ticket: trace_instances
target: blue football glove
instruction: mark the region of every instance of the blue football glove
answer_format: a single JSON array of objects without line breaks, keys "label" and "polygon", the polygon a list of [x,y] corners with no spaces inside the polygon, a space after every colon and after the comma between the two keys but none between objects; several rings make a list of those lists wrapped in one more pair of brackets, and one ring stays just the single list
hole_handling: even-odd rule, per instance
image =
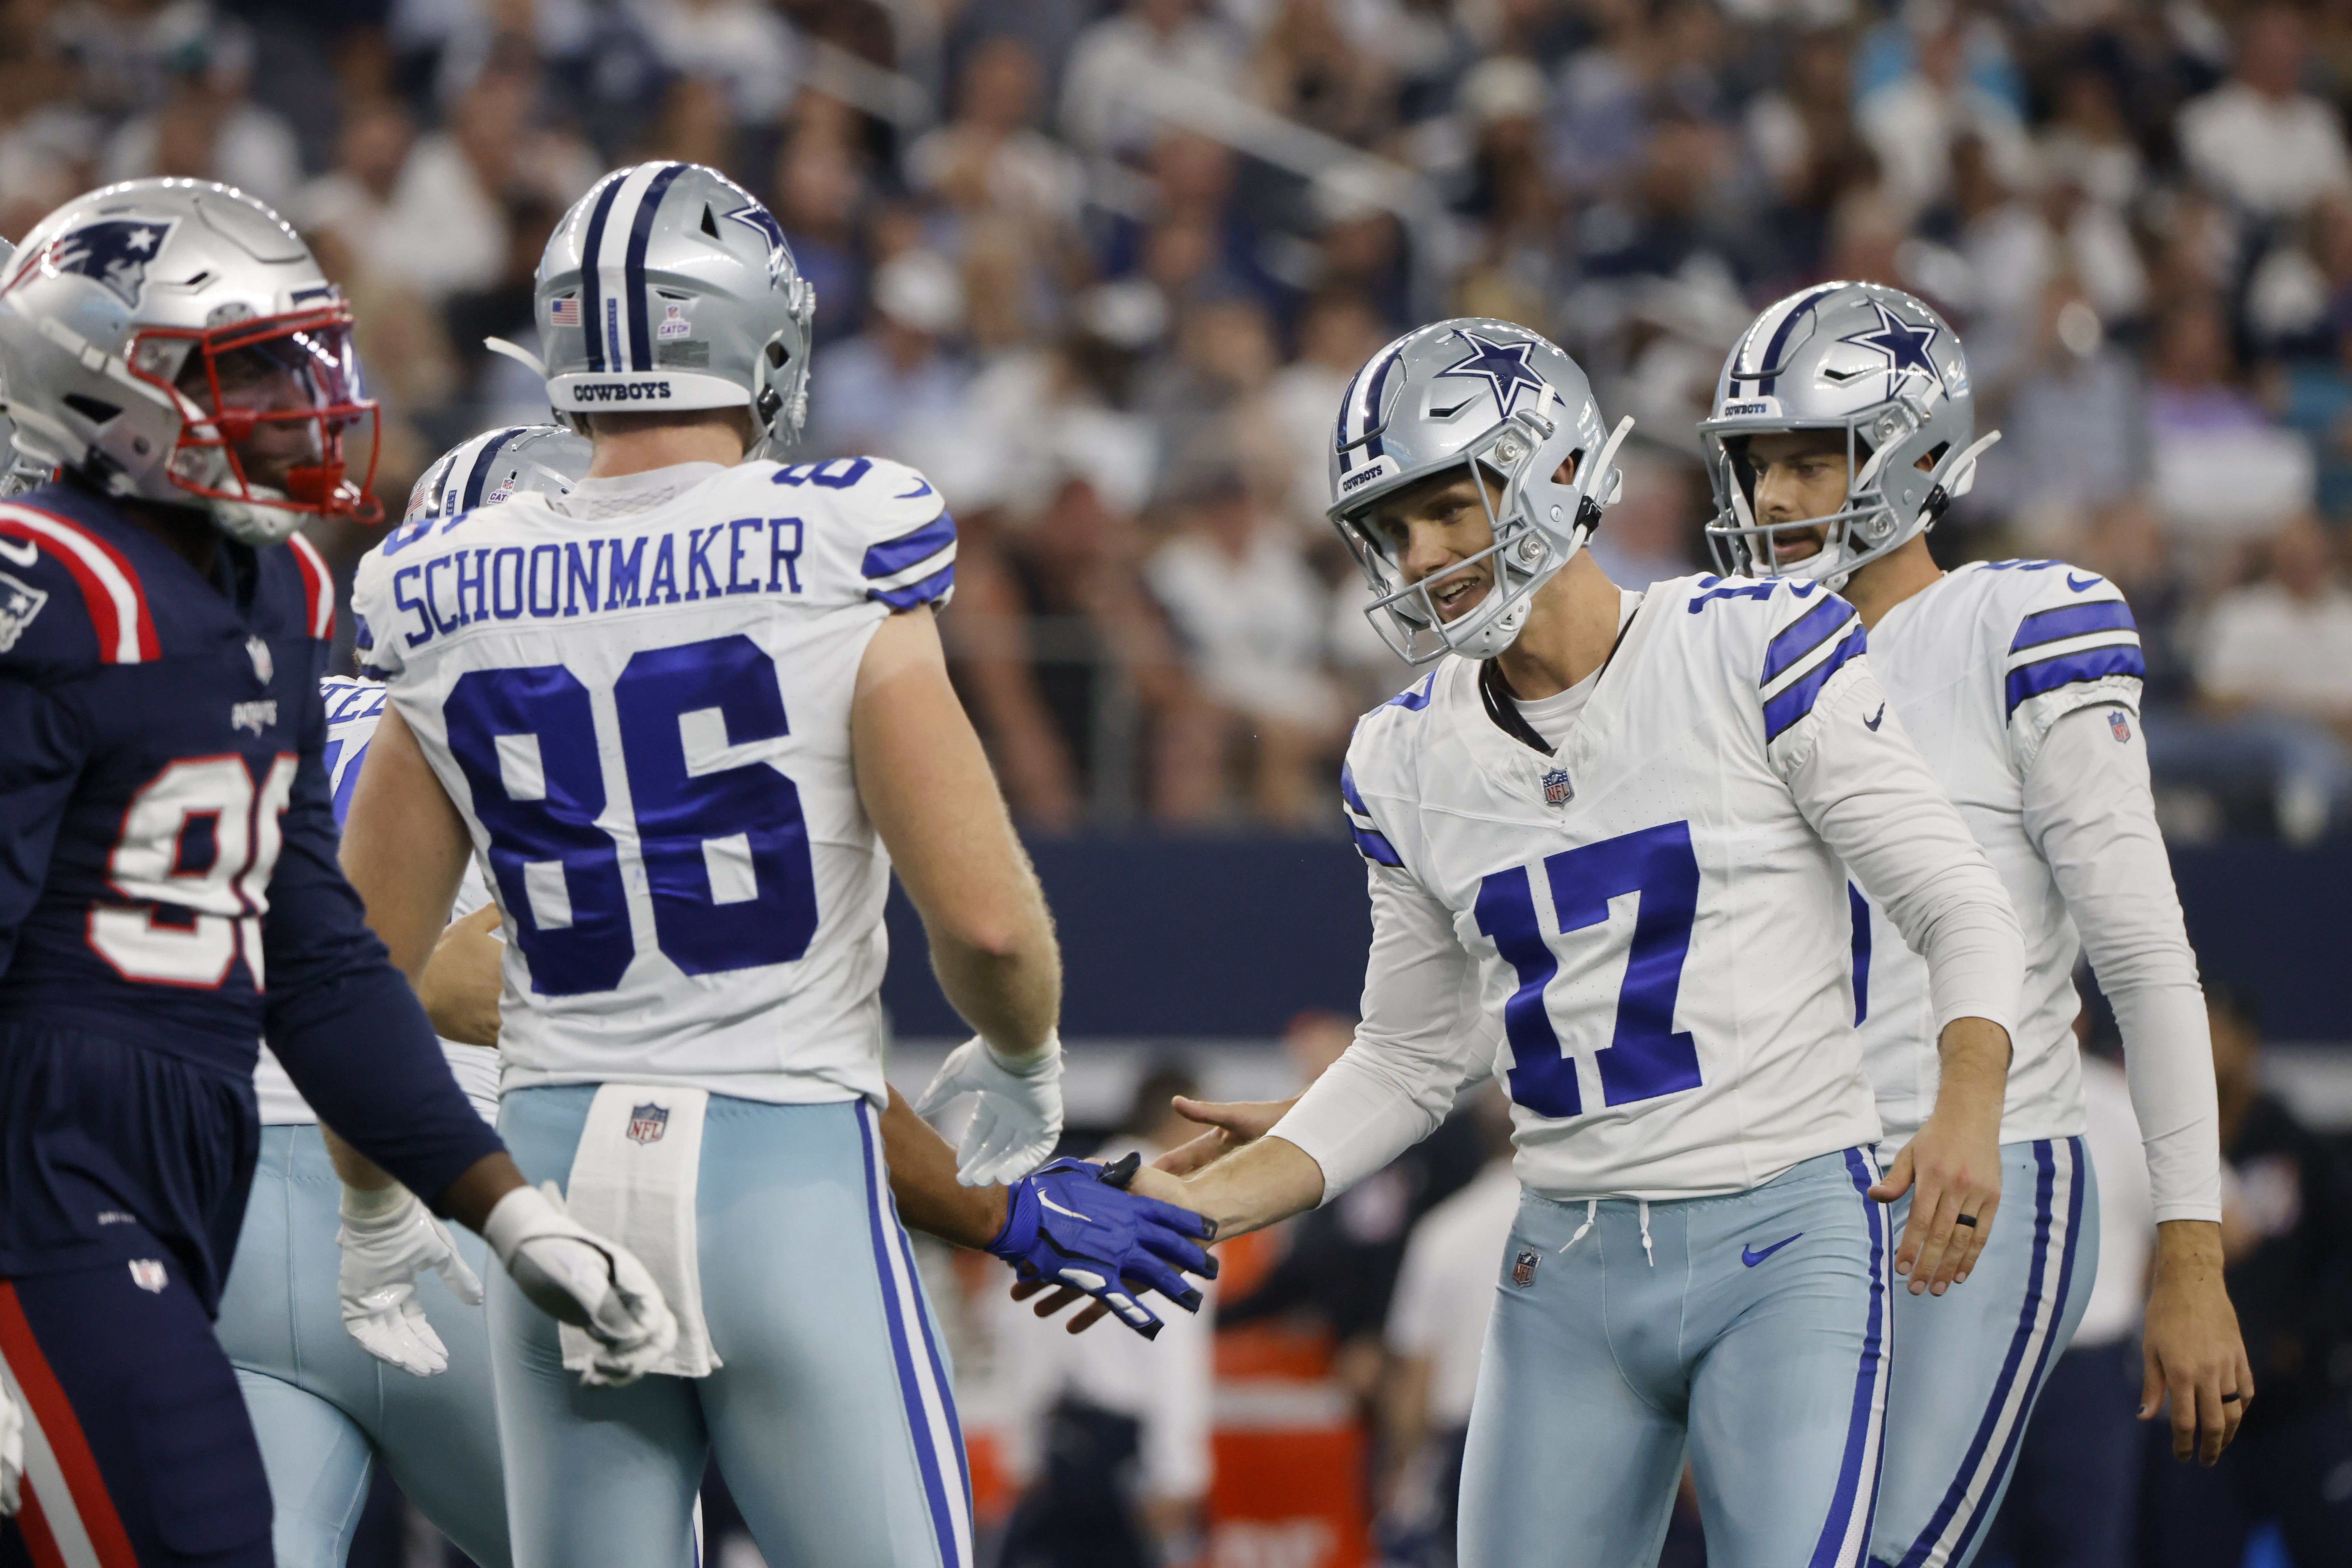
[{"label": "blue football glove", "polygon": [[1054,1161],[1010,1186],[1007,1225],[985,1250],[1010,1262],[1024,1279],[1045,1279],[1082,1291],[1103,1301],[1131,1329],[1150,1340],[1163,1322],[1133,1294],[1143,1288],[1153,1289],[1189,1312],[1197,1310],[1202,1297],[1180,1276],[1179,1269],[1213,1279],[1218,1266],[1199,1244],[1214,1237],[1214,1225],[1193,1212],[1123,1190],[1140,1163],[1133,1152],[1113,1165],[1066,1158]]}]

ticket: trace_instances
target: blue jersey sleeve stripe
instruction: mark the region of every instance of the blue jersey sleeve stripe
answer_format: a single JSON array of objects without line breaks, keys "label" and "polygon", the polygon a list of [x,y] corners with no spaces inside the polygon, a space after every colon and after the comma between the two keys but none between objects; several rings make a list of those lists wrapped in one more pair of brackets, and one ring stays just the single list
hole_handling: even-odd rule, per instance
[{"label": "blue jersey sleeve stripe", "polygon": [[889,576],[917,563],[953,543],[956,536],[955,523],[950,514],[942,511],[939,517],[916,530],[866,549],[862,563],[862,572],[868,579]]},{"label": "blue jersey sleeve stripe", "polygon": [[1857,624],[1826,658],[1764,705],[1768,744],[1811,712],[1820,693],[1832,676],[1853,658],[1866,651],[1866,636]]},{"label": "blue jersey sleeve stripe", "polygon": [[1357,814],[1369,816],[1369,813],[1354,783],[1350,767],[1343,762],[1340,782],[1340,788],[1344,802],[1349,809]]},{"label": "blue jersey sleeve stripe", "polygon": [[952,589],[954,567],[950,564],[940,571],[912,584],[895,589],[868,589],[867,599],[879,601],[898,610],[909,609],[919,605],[944,597]]},{"label": "blue jersey sleeve stripe", "polygon": [[1410,710],[1420,710],[1426,708],[1433,695],[1435,675],[1433,671],[1422,681],[1390,699],[1383,706],[1395,706]]},{"label": "blue jersey sleeve stripe", "polygon": [[2028,616],[2021,621],[2011,648],[2011,652],[2104,630],[2137,630],[2136,621],[2126,603],[2119,599],[2073,605]]},{"label": "blue jersey sleeve stripe", "polygon": [[1760,684],[1767,685],[1834,635],[1844,623],[1856,617],[1857,612],[1845,600],[1828,598],[1774,637],[1768,647],[1767,658]]},{"label": "blue jersey sleeve stripe", "polygon": [[1377,830],[1357,827],[1350,825],[1350,837],[1359,851],[1369,860],[1381,865],[1401,868],[1403,863],[1391,842]]},{"label": "blue jersey sleeve stripe", "polygon": [[2138,647],[2120,643],[2059,656],[2019,668],[2009,674],[2006,685],[2007,708],[2012,718],[2017,708],[2026,700],[2067,685],[2113,677],[2146,678],[2146,665]]}]

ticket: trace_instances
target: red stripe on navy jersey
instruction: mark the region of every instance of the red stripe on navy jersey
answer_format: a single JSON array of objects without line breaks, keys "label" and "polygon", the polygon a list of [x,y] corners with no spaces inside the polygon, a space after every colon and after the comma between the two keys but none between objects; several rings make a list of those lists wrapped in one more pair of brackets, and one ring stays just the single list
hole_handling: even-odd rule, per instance
[{"label": "red stripe on navy jersey", "polygon": [[[43,1355],[12,1283],[0,1279],[0,1353],[26,1399],[27,1420],[37,1425],[65,1479],[68,1499],[50,1500],[72,1507],[103,1568],[138,1568],[136,1555],[64,1390]],[[44,1520],[44,1532],[52,1535]]]},{"label": "red stripe on navy jersey", "polygon": [[317,548],[299,532],[288,539],[293,554],[302,571],[306,595],[307,623],[312,638],[330,641],[333,636],[335,595],[331,574]]},{"label": "red stripe on navy jersey", "polygon": [[159,644],[140,577],[125,555],[85,527],[66,518],[17,502],[0,509],[0,535],[21,539],[47,549],[51,556],[64,565],[79,588],[99,641],[100,661],[108,663],[141,663],[158,658]]}]

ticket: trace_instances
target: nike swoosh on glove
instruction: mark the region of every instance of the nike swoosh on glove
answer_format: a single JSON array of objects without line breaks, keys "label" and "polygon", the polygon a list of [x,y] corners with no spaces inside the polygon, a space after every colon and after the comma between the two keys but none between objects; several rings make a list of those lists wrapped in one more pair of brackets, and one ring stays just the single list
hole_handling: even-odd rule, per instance
[{"label": "nike swoosh on glove", "polygon": [[1074,1159],[1057,1160],[1010,1187],[1007,1224],[985,1250],[1012,1263],[1024,1279],[1042,1278],[1079,1289],[1105,1302],[1127,1325],[1147,1339],[1156,1338],[1163,1321],[1131,1293],[1139,1286],[1155,1289],[1188,1312],[1198,1311],[1202,1294],[1183,1282],[1177,1269],[1214,1279],[1218,1266],[1199,1243],[1213,1238],[1215,1224],[1189,1210],[1124,1191],[1140,1161],[1132,1152],[1112,1166]]},{"label": "nike swoosh on glove", "polygon": [[551,1180],[541,1189],[520,1187],[503,1196],[487,1219],[482,1232],[523,1295],[551,1316],[585,1331],[600,1347],[582,1382],[591,1386],[623,1385],[638,1378],[675,1344],[678,1326],[656,1283],[635,1255],[581,1226],[568,1215],[559,1187]]},{"label": "nike swoosh on glove", "polygon": [[457,1250],[449,1233],[413,1194],[396,1186],[381,1194],[345,1188],[341,1210],[339,1292],[341,1316],[349,1334],[371,1354],[420,1378],[440,1373],[449,1364],[446,1348],[428,1321],[415,1289],[415,1279],[427,1268],[438,1273],[453,1295],[470,1307],[483,1302],[481,1282]]},{"label": "nike swoosh on glove", "polygon": [[951,1053],[912,1109],[927,1119],[966,1093],[978,1093],[981,1100],[959,1142],[957,1179],[961,1185],[976,1186],[1013,1181],[1051,1156],[1063,1127],[1061,1049],[1056,1033],[1032,1064],[1017,1068],[1007,1064],[984,1039],[975,1037]]},{"label": "nike swoosh on glove", "polygon": [[24,1462],[21,1413],[5,1388],[0,1388],[0,1519],[16,1514],[20,1499],[19,1489]]}]

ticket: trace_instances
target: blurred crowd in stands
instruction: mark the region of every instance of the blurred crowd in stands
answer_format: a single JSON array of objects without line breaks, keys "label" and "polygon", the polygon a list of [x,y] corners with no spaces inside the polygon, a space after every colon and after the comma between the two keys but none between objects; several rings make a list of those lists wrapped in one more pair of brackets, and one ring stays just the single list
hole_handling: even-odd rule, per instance
[{"label": "blurred crowd in stands", "polygon": [[1591,372],[1607,414],[1637,416],[1625,493],[1592,548],[1630,585],[1711,565],[1699,530],[1712,504],[1695,433],[1727,345],[1756,308],[1829,276],[1888,280],[1926,295],[1966,334],[1980,425],[2008,433],[1936,540],[1947,557],[2061,556],[2128,588],[2147,645],[2150,742],[2168,828],[2188,837],[2250,828],[2307,842],[2352,822],[2352,608],[2343,558],[2352,507],[2352,171],[2338,105],[2352,90],[2352,5],[2106,0],[9,0],[0,6],[0,232],[17,238],[54,204],[99,181],[149,173],[221,177],[278,205],[354,300],[388,437],[376,489],[394,504],[429,457],[479,427],[546,416],[531,374],[480,341],[531,342],[530,275],[550,226],[604,167],[652,156],[710,163],[773,206],[820,300],[808,458],[877,452],[919,465],[950,498],[962,537],[959,596],[946,621],[961,679],[1024,822],[1042,832],[1124,821],[1339,829],[1328,786],[1353,717],[1405,679],[1362,616],[1363,588],[1322,517],[1328,425],[1348,375],[1390,335],[1447,312],[1500,315],[1549,331]]}]

